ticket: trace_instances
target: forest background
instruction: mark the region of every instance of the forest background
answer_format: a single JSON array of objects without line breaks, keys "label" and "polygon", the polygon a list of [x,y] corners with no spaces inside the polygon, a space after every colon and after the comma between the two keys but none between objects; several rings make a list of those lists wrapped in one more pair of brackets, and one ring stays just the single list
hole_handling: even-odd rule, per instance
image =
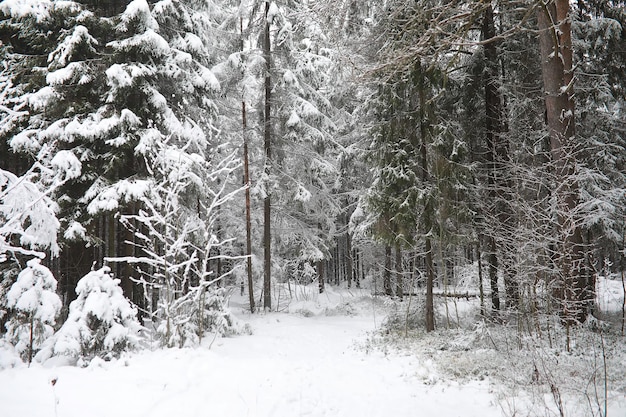
[{"label": "forest background", "polygon": [[[83,300],[96,287],[110,295],[119,324],[137,317],[158,323],[163,345],[172,346],[200,341],[205,331],[232,327],[232,319],[223,308],[224,294],[233,286],[249,295],[249,311],[275,309],[278,285],[317,282],[320,293],[327,285],[370,286],[374,292],[401,299],[416,297],[416,323],[430,331],[443,324],[436,316],[434,297],[477,296],[483,317],[494,323],[512,322],[539,334],[555,322],[567,331],[566,346],[570,350],[569,328],[602,316],[593,303],[598,275],[624,280],[626,237],[626,119],[626,15],[624,1],[353,1],[62,1],[6,0],[0,4],[0,137],[0,259],[3,331],[29,362],[49,336],[72,315],[71,302]],[[452,290],[469,264],[477,267],[471,294],[457,294]],[[101,343],[119,350],[131,341],[112,336]],[[32,286],[40,300],[20,298]]]}]

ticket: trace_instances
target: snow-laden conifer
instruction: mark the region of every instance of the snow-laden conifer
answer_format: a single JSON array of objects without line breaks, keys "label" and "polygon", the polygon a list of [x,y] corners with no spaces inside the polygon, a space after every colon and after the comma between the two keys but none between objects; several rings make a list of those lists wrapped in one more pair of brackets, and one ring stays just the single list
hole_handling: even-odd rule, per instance
[{"label": "snow-laden conifer", "polygon": [[6,295],[6,304],[12,313],[6,325],[7,332],[5,337],[16,349],[24,360],[31,362],[33,356],[41,347],[46,339],[50,337],[54,331],[53,327],[61,308],[61,301],[56,292],[57,282],[48,268],[42,265],[40,259],[36,258],[28,261],[27,266],[18,276],[16,281]]},{"label": "snow-laden conifer", "polygon": [[71,361],[79,361],[84,363],[96,357],[107,359],[119,357],[121,353],[138,348],[139,334],[141,327],[137,319],[137,310],[124,296],[119,284],[120,280],[112,277],[109,266],[86,274],[76,285],[77,299],[70,304],[68,318],[58,331],[50,338],[36,358],[42,362],[54,356],[66,357]]}]

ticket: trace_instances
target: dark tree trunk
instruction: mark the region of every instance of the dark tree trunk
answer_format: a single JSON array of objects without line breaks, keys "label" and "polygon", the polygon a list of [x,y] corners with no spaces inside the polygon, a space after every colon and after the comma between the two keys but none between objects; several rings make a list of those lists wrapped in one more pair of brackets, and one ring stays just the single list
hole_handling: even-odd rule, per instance
[{"label": "dark tree trunk", "polygon": [[396,287],[396,295],[401,301],[403,298],[403,276],[402,255],[402,251],[400,245],[396,245],[395,251],[396,251],[395,263]]},{"label": "dark tree trunk", "polygon": [[[123,272],[120,277],[121,280],[120,285],[127,299],[134,301],[134,285],[132,280],[134,273],[134,269],[131,262],[123,262],[123,266],[122,268]],[[123,248],[123,256],[128,259],[129,259],[135,256],[134,235],[132,227],[121,227],[121,234],[123,238],[121,244]],[[134,204],[131,203],[124,211],[123,214],[128,215],[134,215],[135,211]]]},{"label": "dark tree trunk", "polygon": [[353,278],[353,260],[352,255],[353,251],[352,250],[351,237],[349,233],[346,233],[346,259],[347,281],[347,287],[351,289]]},{"label": "dark tree trunk", "polygon": [[318,284],[319,293],[322,294],[325,290],[325,270],[324,266],[325,262],[324,260],[321,260],[317,262]]},{"label": "dark tree trunk", "polygon": [[[484,47],[485,55],[485,76],[484,80],[485,98],[485,116],[486,140],[488,148],[487,161],[489,167],[488,186],[489,199],[491,203],[492,219],[497,220],[498,226],[490,232],[489,244],[490,254],[488,259],[492,292],[492,302],[494,310],[500,310],[500,302],[497,284],[498,264],[500,267],[505,281],[507,300],[507,306],[516,306],[519,301],[519,290],[514,278],[515,274],[512,265],[513,248],[509,242],[513,217],[508,203],[509,199],[507,195],[510,188],[510,183],[505,177],[508,158],[508,148],[502,135],[503,131],[503,115],[502,100],[499,90],[498,57],[495,26],[492,6],[488,5],[483,16],[483,36],[486,42]],[[498,252],[498,243],[501,248]],[[498,254],[501,259],[498,263]],[[497,233],[501,235],[496,238]]]},{"label": "dark tree trunk", "polygon": [[251,229],[251,208],[250,185],[249,168],[248,145],[245,131],[246,127],[246,107],[245,102],[242,101],[242,112],[244,135],[244,171],[245,193],[246,221],[246,258],[247,283],[249,296],[250,310],[253,314],[255,310],[254,293],[254,289],[252,268]]},{"label": "dark tree trunk", "polygon": [[384,293],[388,296],[392,296],[391,277],[391,246],[387,245],[385,247],[385,259],[383,279],[383,285]]},{"label": "dark tree trunk", "polygon": [[594,294],[584,273],[584,255],[581,229],[575,213],[578,204],[579,186],[575,179],[575,143],[574,100],[572,54],[571,21],[569,0],[554,0],[539,9],[537,13],[547,122],[550,139],[550,149],[555,174],[557,210],[558,245],[555,249],[555,259],[558,270],[557,294],[561,305],[561,314],[564,324],[568,325],[585,321],[588,313],[586,306]]},{"label": "dark tree trunk", "polygon": [[[265,61],[265,86],[264,123],[265,174],[269,179],[271,162],[271,76],[271,64],[270,25],[268,19],[270,4],[267,0],[265,6],[265,21],[263,53]],[[266,188],[266,194],[264,200],[264,273],[263,296],[264,310],[271,310],[271,213],[270,190]]]},{"label": "dark tree trunk", "polygon": [[[242,96],[242,124],[243,146],[244,172],[245,201],[246,229],[246,263],[247,281],[250,309],[251,313],[255,312],[254,289],[252,266],[251,221],[251,204],[250,187],[251,185],[249,171],[249,157],[247,131],[247,124],[246,103]],[[243,31],[243,18],[240,18],[240,32],[241,36],[240,43],[240,49],[243,53],[244,48]],[[243,292],[243,283],[242,290]]]},{"label": "dark tree trunk", "polygon": [[435,329],[434,304],[433,294],[434,278],[434,270],[432,258],[432,250],[430,238],[426,238],[425,245],[425,250],[426,272],[427,276],[426,291],[426,328],[427,332],[434,331]]},{"label": "dark tree trunk", "polygon": [[[432,203],[427,200],[424,204],[424,214],[423,223],[426,235],[425,242],[425,259],[427,280],[426,283],[426,304],[425,308],[426,322],[426,328],[427,332],[433,331],[435,326],[433,290],[434,284],[434,271],[431,240],[429,236],[432,226]],[[429,176],[427,148],[427,144],[430,134],[430,122],[426,110],[426,95],[424,83],[424,75],[419,73],[419,107],[420,129],[420,151],[422,170],[421,174],[423,183],[426,184],[429,180]]]},{"label": "dark tree trunk", "polygon": [[498,268],[495,239],[491,236],[492,237],[488,237],[489,253],[487,258],[488,260],[488,269],[491,293],[492,310],[496,315],[500,308],[500,303],[498,281],[498,275],[497,277]]}]

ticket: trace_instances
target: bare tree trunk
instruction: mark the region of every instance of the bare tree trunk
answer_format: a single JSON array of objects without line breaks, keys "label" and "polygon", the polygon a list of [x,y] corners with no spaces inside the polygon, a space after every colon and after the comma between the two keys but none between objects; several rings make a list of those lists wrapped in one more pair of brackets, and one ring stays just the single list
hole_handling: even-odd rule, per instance
[{"label": "bare tree trunk", "polygon": [[[270,2],[266,0],[265,7],[264,51],[263,51],[265,62],[265,88],[264,123],[265,174],[269,178],[271,162],[271,86],[271,60],[270,29],[269,14]],[[269,189],[266,189],[266,194],[264,200],[264,275],[263,294],[264,310],[271,310],[271,204],[270,200]]]},{"label": "bare tree trunk", "polygon": [[490,284],[491,294],[492,307],[492,311],[495,315],[499,312],[500,308],[500,303],[498,281],[498,275],[497,277],[498,268],[495,239],[491,235],[488,239],[489,248],[488,261],[488,268]]},{"label": "bare tree trunk", "polygon": [[[435,327],[434,306],[433,290],[434,284],[434,272],[431,240],[429,236],[432,226],[431,214],[432,208],[430,201],[425,201],[424,206],[424,216],[423,221],[426,236],[425,241],[425,258],[427,279],[426,286],[426,304],[425,308],[426,322],[426,328],[427,332],[434,331]],[[424,75],[419,73],[419,106],[420,128],[420,151],[422,170],[421,174],[423,183],[426,184],[429,179],[429,174],[427,152],[427,144],[430,128],[430,123],[427,116],[426,107],[426,96],[424,84]]]},{"label": "bare tree trunk", "polygon": [[353,277],[353,261],[352,254],[353,254],[351,238],[349,232],[346,232],[346,258],[347,280],[347,287],[351,289]]},{"label": "bare tree trunk", "polygon": [[402,256],[402,252],[401,248],[399,244],[397,244],[395,249],[396,253],[395,262],[396,286],[396,295],[401,301],[403,298],[403,275]]},{"label": "bare tree trunk", "polygon": [[586,320],[588,312],[586,303],[594,296],[588,278],[584,273],[584,252],[582,248],[582,232],[575,213],[578,203],[579,187],[574,177],[576,162],[574,154],[575,127],[574,116],[571,24],[569,0],[552,0],[542,5],[537,14],[539,31],[539,40],[541,52],[547,124],[550,137],[550,146],[555,175],[558,224],[558,240],[559,246],[555,248],[556,263],[559,270],[559,300],[561,304],[561,317],[566,326]]},{"label": "bare tree trunk", "polygon": [[391,280],[391,248],[389,245],[385,245],[385,258],[383,278],[383,287],[385,295],[390,296],[392,295]]},{"label": "bare tree trunk", "polygon": [[[498,266],[499,265],[505,281],[507,300],[507,307],[517,305],[519,301],[518,287],[514,279],[514,274],[512,270],[512,250],[511,245],[507,244],[508,234],[511,229],[512,217],[506,194],[511,185],[504,177],[506,169],[504,165],[508,159],[508,149],[502,136],[503,128],[503,117],[502,100],[499,90],[497,44],[495,40],[496,34],[492,5],[488,5],[483,16],[483,36],[486,42],[484,47],[485,55],[485,77],[484,81],[485,97],[485,114],[486,140],[488,148],[487,157],[489,168],[488,184],[489,196],[492,206],[492,217],[498,224],[496,228],[490,231],[489,245],[490,253],[488,259],[491,283],[493,309],[497,311],[501,308],[497,283]],[[497,233],[500,233],[500,240],[496,240]],[[498,253],[501,259],[498,263]],[[500,242],[500,251],[497,250]]]},{"label": "bare tree trunk", "polygon": [[354,274],[354,279],[356,282],[354,283],[355,287],[360,288],[361,288],[361,281],[365,279],[365,268],[363,265],[363,260],[361,255],[361,251],[355,248],[354,252],[356,263],[356,274]]},{"label": "bare tree trunk", "polygon": [[[250,310],[253,314],[255,310],[254,292],[252,268],[251,230],[251,206],[250,187],[251,185],[249,171],[249,157],[247,131],[247,118],[245,97],[242,96],[242,124],[243,146],[244,172],[245,199],[246,219],[246,240],[247,282],[249,297]],[[244,48],[243,33],[243,18],[240,16],[240,32],[241,36],[240,43],[240,48],[243,53]]]},{"label": "bare tree trunk", "polygon": [[434,284],[434,270],[432,258],[432,247],[430,238],[426,238],[425,247],[425,256],[427,277],[426,290],[426,328],[427,332],[434,331],[435,329],[434,304],[433,290]]},{"label": "bare tree trunk", "polygon": [[318,284],[318,289],[320,294],[324,292],[325,290],[325,275],[324,260],[321,260],[317,262]]},{"label": "bare tree trunk", "polygon": [[[125,262],[123,266],[123,272],[120,277],[121,279],[120,285],[124,293],[125,297],[134,302],[134,296],[133,291],[134,284],[132,281],[132,277],[134,273],[134,268],[130,262]],[[135,256],[134,236],[133,227],[123,227],[121,234],[123,238],[120,243],[123,247],[123,256],[129,259]],[[135,214],[135,203],[129,203],[129,206],[123,210],[123,214],[131,216]],[[134,221],[129,218],[130,223]]]},{"label": "bare tree trunk", "polygon": [[478,273],[478,282],[480,302],[480,313],[481,317],[485,317],[486,314],[484,298],[483,278],[482,255],[480,243],[481,236],[479,235],[477,245],[477,251]]}]

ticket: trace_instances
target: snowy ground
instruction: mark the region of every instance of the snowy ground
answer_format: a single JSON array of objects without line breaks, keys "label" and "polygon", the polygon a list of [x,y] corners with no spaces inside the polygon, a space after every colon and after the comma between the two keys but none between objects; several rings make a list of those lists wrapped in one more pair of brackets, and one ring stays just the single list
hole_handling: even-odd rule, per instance
[{"label": "snowy ground", "polygon": [[66,367],[46,368],[36,365],[0,371],[0,417],[101,417],[217,416],[221,417],[268,416],[294,417],[299,416],[437,416],[442,417],[501,416],[486,382],[473,382],[461,385],[450,382],[433,383],[429,375],[431,371],[414,357],[382,353],[354,347],[364,343],[368,333],[381,323],[370,297],[355,297],[356,303],[332,303],[344,307],[328,309],[324,300],[305,300],[293,303],[289,309],[298,312],[246,315],[236,304],[231,307],[252,325],[254,334],[216,340],[210,348],[146,351],[112,363],[93,363],[87,368]]},{"label": "snowy ground", "polygon": [[[390,303],[371,297],[368,291],[358,292],[329,288],[325,295],[317,295],[312,287],[294,288],[289,303],[285,288],[279,303],[281,313],[251,315],[245,312],[244,298],[234,295],[230,306],[235,313],[252,327],[253,334],[205,341],[202,347],[194,349],[147,350],[113,362],[93,362],[87,368],[26,366],[0,370],[0,417],[166,417],[207,416],[227,417],[264,416],[293,417],[301,416],[368,417],[382,416],[439,417],[558,416],[546,384],[527,385],[538,392],[502,388],[507,379],[494,373],[508,368],[510,381],[528,381],[532,373],[522,361],[516,366],[510,361],[534,359],[520,355],[516,358],[500,355],[475,343],[476,331],[443,331],[399,340],[380,331],[384,313],[389,311]],[[626,416],[626,388],[613,383],[608,404],[608,417]],[[563,392],[568,417],[576,415],[577,402],[568,400],[566,386],[557,385]],[[626,367],[620,354],[612,366],[621,375],[626,373]],[[555,373],[551,381],[561,381]],[[589,415],[603,415],[600,410]],[[609,293],[619,298],[616,290]]]}]

